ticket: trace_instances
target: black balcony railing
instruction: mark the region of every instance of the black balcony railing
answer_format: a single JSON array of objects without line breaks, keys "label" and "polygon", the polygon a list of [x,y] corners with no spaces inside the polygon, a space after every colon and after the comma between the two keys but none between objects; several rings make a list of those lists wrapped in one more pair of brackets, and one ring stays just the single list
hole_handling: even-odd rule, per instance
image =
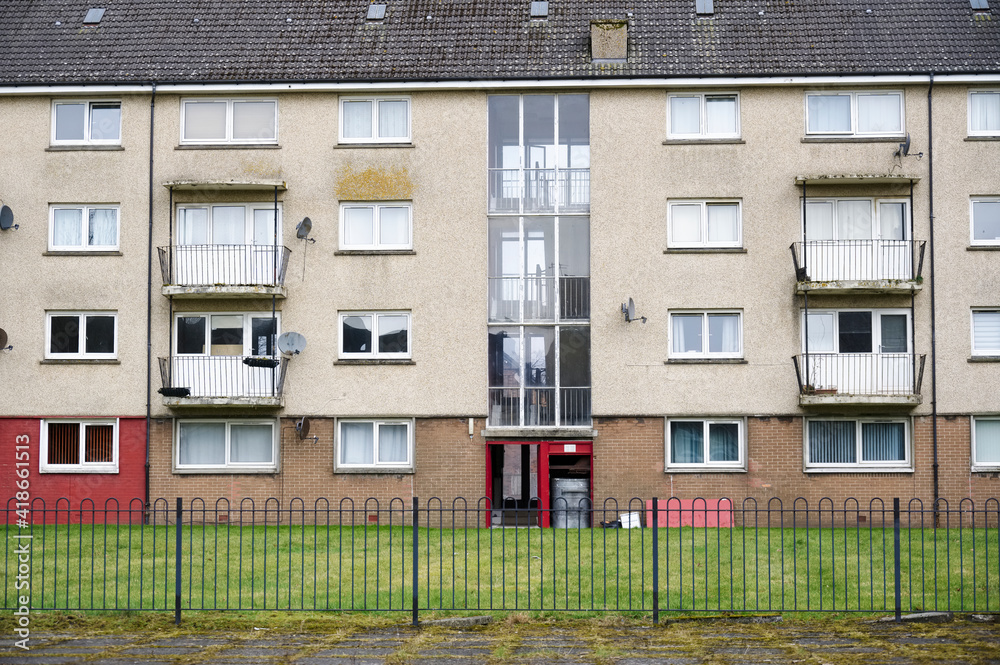
[{"label": "black balcony railing", "polygon": [[283,357],[278,358],[251,356],[173,356],[158,358],[162,382],[161,394],[170,397],[246,399],[251,398],[276,398],[282,395],[287,359]]},{"label": "black balcony railing", "polygon": [[802,395],[816,395],[831,394],[855,396],[914,396],[920,394],[923,373],[926,356],[907,353],[810,353],[792,357]]},{"label": "black balcony railing", "polygon": [[167,286],[198,287],[225,286],[254,286],[283,287],[290,251],[287,247],[270,245],[214,245],[177,245],[158,248],[163,284]]},{"label": "black balcony railing", "polygon": [[797,281],[829,282],[834,281],[877,281],[892,280],[911,281],[918,280],[921,276],[926,241],[865,239],[867,240],[822,240],[792,243],[791,248]]},{"label": "black balcony railing", "polygon": [[[519,322],[523,321],[556,322],[558,300],[558,321],[588,321],[590,312],[590,280],[588,276],[555,277],[547,276],[537,276],[516,277],[489,277],[489,321],[494,322]],[[558,297],[555,290],[558,285]]]},{"label": "black balcony railing", "polygon": [[489,427],[584,427],[592,425],[591,387],[525,387],[489,388]]}]

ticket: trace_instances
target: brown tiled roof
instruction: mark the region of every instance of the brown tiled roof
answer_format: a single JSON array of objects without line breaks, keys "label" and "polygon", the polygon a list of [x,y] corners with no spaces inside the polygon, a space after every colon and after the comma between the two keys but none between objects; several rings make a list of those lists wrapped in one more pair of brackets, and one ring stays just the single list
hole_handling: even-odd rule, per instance
[{"label": "brown tiled roof", "polygon": [[[384,21],[366,22],[368,0],[4,0],[0,7],[0,84],[51,84],[97,82],[310,81],[650,77],[743,75],[1000,72],[1000,0],[988,12],[973,11],[969,0],[715,0],[713,16],[695,15],[695,0],[550,0],[548,20],[532,21],[529,17],[530,0],[388,0]],[[620,64],[592,64],[589,51],[589,22],[594,19],[628,19],[628,62]],[[83,26],[84,17],[91,6],[107,9],[98,26]]]}]

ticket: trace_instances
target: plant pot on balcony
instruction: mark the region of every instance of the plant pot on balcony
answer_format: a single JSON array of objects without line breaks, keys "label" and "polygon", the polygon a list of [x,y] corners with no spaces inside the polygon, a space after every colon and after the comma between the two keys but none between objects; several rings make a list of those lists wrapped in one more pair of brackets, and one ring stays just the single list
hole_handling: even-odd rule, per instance
[{"label": "plant pot on balcony", "polygon": [[184,387],[161,387],[158,391],[160,394],[166,397],[171,397],[184,398],[190,396],[191,391],[190,388]]},{"label": "plant pot on balcony", "polygon": [[250,367],[265,368],[275,369],[279,363],[278,359],[264,357],[244,357],[242,363]]}]

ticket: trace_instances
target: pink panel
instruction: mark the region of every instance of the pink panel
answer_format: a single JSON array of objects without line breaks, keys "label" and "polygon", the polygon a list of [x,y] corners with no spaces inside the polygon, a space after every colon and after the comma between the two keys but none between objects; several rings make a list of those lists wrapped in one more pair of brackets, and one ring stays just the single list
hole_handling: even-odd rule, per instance
[{"label": "pink panel", "polygon": [[[662,527],[677,527],[682,526],[705,527],[732,527],[732,502],[728,499],[709,499],[679,500],[675,498],[668,501],[658,501],[657,526]],[[653,523],[652,500],[646,500],[646,526]]]}]

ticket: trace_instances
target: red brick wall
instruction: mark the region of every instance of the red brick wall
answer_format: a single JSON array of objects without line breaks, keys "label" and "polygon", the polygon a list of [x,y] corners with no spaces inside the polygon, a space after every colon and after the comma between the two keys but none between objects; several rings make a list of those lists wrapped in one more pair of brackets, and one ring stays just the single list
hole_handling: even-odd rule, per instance
[{"label": "red brick wall", "polygon": [[[141,519],[142,502],[145,495],[145,418],[119,418],[119,469],[117,474],[102,473],[56,474],[39,472],[41,418],[1,418],[0,423],[0,450],[5,451],[0,459],[0,487],[4,505],[14,506],[10,500],[17,497],[18,468],[29,469],[29,486],[27,491],[34,507],[64,511],[69,508],[69,512],[50,513],[45,516],[46,522],[91,521],[92,517],[88,512],[92,507],[101,510],[105,508],[127,510],[132,499],[139,499],[137,518]],[[17,467],[15,458],[16,446],[24,443],[25,439],[17,437],[28,437],[29,467]],[[120,514],[108,519],[124,522],[129,520],[129,514]],[[103,513],[95,513],[93,519],[103,522]],[[16,516],[9,512],[8,520],[14,523]],[[40,513],[35,516],[37,522],[41,522],[42,517]]]}]

